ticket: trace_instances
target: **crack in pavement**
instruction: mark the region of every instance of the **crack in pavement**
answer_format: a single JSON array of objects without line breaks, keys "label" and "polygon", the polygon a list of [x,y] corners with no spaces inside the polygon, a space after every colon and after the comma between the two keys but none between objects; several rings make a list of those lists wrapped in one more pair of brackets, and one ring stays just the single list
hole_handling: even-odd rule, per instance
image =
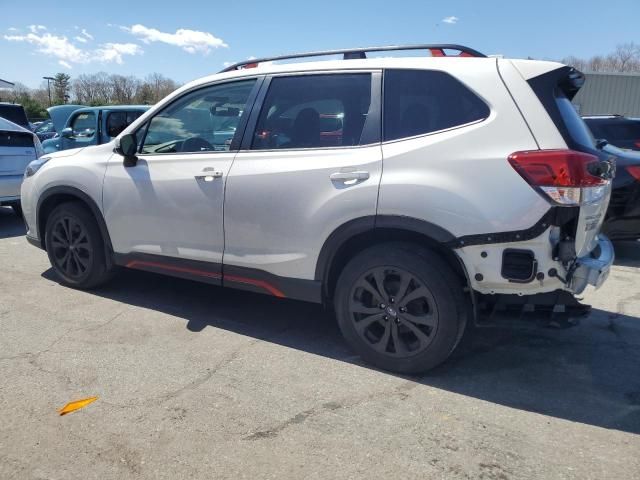
[{"label": "crack in pavement", "polygon": [[[227,366],[235,361],[243,351],[248,349],[264,340],[256,338],[240,346],[220,361],[215,367],[206,369],[206,373],[196,378],[190,382],[176,389],[140,402],[131,402],[123,404],[102,400],[103,404],[116,408],[122,409],[154,405],[159,405],[169,400],[176,398],[185,392],[194,390],[205,384],[218,373]],[[275,339],[292,328],[292,324],[287,326],[270,337],[265,341],[270,341]]]},{"label": "crack in pavement", "polygon": [[94,325],[68,329],[42,350],[35,352],[25,352],[17,355],[4,357],[0,357],[0,361],[4,360],[25,359],[35,360],[42,355],[50,352],[54,346],[64,339],[70,334],[82,331],[94,331],[111,323],[121,316],[125,312],[119,312],[109,319],[109,320],[98,325]]},{"label": "crack in pavement", "polygon": [[385,390],[358,397],[346,398],[340,401],[329,401],[315,407],[299,412],[288,419],[270,428],[252,433],[244,436],[243,440],[255,441],[265,439],[275,438],[285,430],[292,426],[303,423],[309,419],[327,412],[331,412],[340,409],[352,408],[368,401],[374,400],[379,397],[386,397],[396,396],[403,400],[409,398],[408,392],[418,385],[412,381],[406,381],[406,382],[390,390]]}]

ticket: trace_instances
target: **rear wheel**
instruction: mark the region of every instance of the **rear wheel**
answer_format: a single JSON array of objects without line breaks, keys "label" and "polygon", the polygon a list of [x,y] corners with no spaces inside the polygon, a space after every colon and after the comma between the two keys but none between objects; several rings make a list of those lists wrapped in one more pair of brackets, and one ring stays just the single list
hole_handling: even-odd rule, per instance
[{"label": "rear wheel", "polygon": [[466,317],[466,302],[462,292],[462,285],[451,268],[432,251],[422,249],[412,244],[391,243],[373,247],[354,257],[344,269],[337,283],[335,295],[335,307],[341,331],[349,343],[363,359],[381,368],[400,373],[419,373],[429,370],[444,361],[453,351],[464,330]]},{"label": "rear wheel", "polygon": [[45,241],[46,249],[51,265],[63,284],[72,287],[82,289],[90,289],[98,286],[109,280],[112,272],[107,266],[104,244],[97,222],[91,213],[83,206],[77,203],[64,203],[55,208],[47,219],[45,230]]}]

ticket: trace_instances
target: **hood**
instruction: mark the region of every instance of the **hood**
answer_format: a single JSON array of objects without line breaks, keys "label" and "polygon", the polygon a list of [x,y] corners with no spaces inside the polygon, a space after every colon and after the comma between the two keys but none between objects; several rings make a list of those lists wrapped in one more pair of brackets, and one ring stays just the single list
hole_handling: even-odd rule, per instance
[{"label": "hood", "polygon": [[1,131],[5,131],[22,132],[32,133],[30,130],[12,122],[1,117],[0,118],[0,129]]},{"label": "hood", "polygon": [[63,128],[65,128],[67,121],[69,117],[74,111],[84,107],[80,105],[59,105],[48,108],[47,110],[57,132],[61,132]]},{"label": "hood", "polygon": [[57,151],[49,153],[46,153],[42,156],[46,156],[47,158],[54,159],[58,158],[74,156],[82,151],[88,147],[82,147],[78,148],[70,149],[59,151]]}]

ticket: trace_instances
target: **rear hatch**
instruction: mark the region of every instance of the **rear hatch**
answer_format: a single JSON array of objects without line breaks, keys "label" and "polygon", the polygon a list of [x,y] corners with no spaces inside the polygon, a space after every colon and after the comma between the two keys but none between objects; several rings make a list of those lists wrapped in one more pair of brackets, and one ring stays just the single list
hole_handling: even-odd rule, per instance
[{"label": "rear hatch", "polygon": [[14,176],[23,174],[27,166],[32,160],[36,159],[36,150],[34,144],[33,134],[27,132],[0,130],[0,178],[4,176]]},{"label": "rear hatch", "polygon": [[555,124],[570,150],[579,153],[585,161],[589,176],[595,178],[595,182],[587,183],[588,187],[582,189],[579,211],[576,221],[572,222],[576,257],[582,257],[590,253],[597,246],[598,236],[606,214],[611,193],[611,180],[615,172],[616,157],[596,147],[596,142],[587,126],[577,112],[571,101],[585,81],[581,73],[570,67],[562,67],[527,80]]}]

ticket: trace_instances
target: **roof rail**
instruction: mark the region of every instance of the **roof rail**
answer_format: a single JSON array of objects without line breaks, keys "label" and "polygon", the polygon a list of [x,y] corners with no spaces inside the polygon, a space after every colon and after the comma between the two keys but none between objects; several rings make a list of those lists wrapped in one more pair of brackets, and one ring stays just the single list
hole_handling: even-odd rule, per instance
[{"label": "roof rail", "polygon": [[[244,68],[249,68],[263,62],[302,58],[342,54],[344,60],[355,59],[365,59],[367,52],[403,51],[412,50],[429,50],[432,56],[437,57],[457,56],[464,57],[485,57],[487,56],[475,50],[465,46],[453,44],[415,44],[411,45],[402,45],[330,50],[318,51],[278,56],[253,59],[247,60],[233,64],[220,71],[220,73],[238,70]],[[447,55],[446,50],[452,50],[460,52],[458,55]]]}]

